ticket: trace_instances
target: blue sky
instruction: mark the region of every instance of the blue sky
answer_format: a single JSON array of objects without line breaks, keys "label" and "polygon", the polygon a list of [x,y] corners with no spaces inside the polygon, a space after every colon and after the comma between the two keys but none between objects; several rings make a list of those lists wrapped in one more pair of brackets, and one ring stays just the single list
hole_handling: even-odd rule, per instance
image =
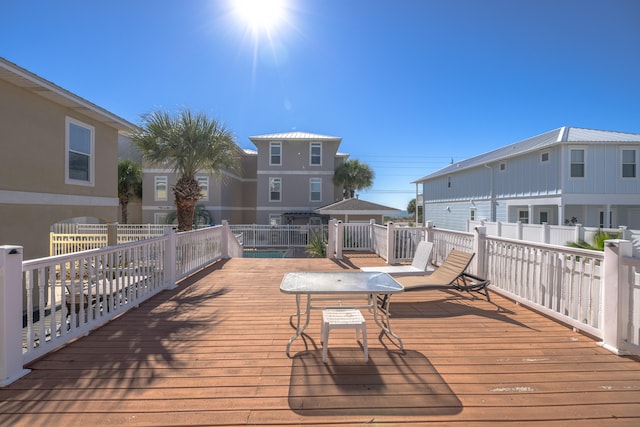
[{"label": "blue sky", "polygon": [[369,165],[377,175],[372,189],[360,192],[360,198],[402,209],[415,195],[414,180],[449,164],[565,125],[640,134],[640,0],[387,0],[284,0],[284,12],[273,26],[250,27],[248,18],[237,13],[235,0],[68,0],[60,1],[0,0],[0,56],[136,124],[141,114],[160,109],[174,111],[187,107],[222,121],[233,131],[240,147],[254,148],[248,136],[296,130],[343,137],[340,150]]}]

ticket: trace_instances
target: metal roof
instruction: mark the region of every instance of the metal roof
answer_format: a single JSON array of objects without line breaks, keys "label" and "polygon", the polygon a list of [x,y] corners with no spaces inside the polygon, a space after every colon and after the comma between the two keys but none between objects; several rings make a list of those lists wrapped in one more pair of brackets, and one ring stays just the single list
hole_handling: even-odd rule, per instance
[{"label": "metal roof", "polygon": [[1,57],[0,58],[0,79],[7,81],[15,85],[58,104],[71,109],[121,131],[133,131],[137,126],[120,117],[72,93],[37,75]]},{"label": "metal roof", "polygon": [[360,213],[365,214],[388,214],[401,212],[401,210],[394,208],[359,199],[360,198],[351,198],[349,199],[345,199],[317,209],[315,211],[325,214],[356,214]]},{"label": "metal roof", "polygon": [[253,136],[248,137],[252,141],[262,141],[267,140],[271,141],[276,140],[280,140],[284,141],[289,140],[311,140],[316,141],[321,140],[330,141],[334,141],[341,142],[341,137],[330,136],[306,132],[284,132],[282,133],[277,133]]},{"label": "metal roof", "polygon": [[618,132],[569,127],[562,127],[497,149],[486,153],[457,162],[435,172],[411,182],[417,183],[444,175],[475,167],[546,148],[552,146],[565,143],[580,143],[584,144],[608,142],[613,143],[623,143],[627,142],[640,143],[640,134]]}]

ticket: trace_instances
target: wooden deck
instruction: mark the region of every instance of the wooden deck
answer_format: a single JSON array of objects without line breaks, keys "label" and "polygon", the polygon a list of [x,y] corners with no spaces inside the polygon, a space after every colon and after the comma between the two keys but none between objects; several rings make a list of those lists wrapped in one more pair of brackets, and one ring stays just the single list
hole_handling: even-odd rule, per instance
[{"label": "wooden deck", "polygon": [[278,292],[280,281],[287,271],[330,271],[383,263],[377,256],[352,254],[340,264],[326,259],[234,259],[218,264],[171,291],[164,292],[102,328],[31,365],[31,373],[0,391],[0,426],[89,425],[165,426],[182,425],[339,425],[377,423],[424,425],[523,425],[566,426],[640,425],[640,362],[614,355],[598,347],[595,341],[492,293],[492,302],[453,291],[435,289],[394,295],[391,306],[393,329],[404,339],[404,353],[385,337],[380,339],[374,322],[368,322],[369,362],[365,364],[353,331],[332,331],[328,365],[322,364],[319,340],[319,312],[315,312],[307,337],[293,342],[291,359],[285,355],[285,346],[293,332],[288,316],[295,311],[295,297]]}]

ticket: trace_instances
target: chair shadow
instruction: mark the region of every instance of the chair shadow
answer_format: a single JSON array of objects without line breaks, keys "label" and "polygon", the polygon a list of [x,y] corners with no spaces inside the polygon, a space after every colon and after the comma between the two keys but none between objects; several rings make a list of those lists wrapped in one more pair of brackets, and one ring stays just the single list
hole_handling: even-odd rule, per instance
[{"label": "chair shadow", "polygon": [[[531,327],[516,320],[513,317],[516,313],[492,301],[487,303],[485,300],[481,300],[475,295],[469,298],[460,293],[434,286],[431,290],[438,290],[450,296],[433,300],[405,302],[406,301],[392,301],[390,308],[392,318],[441,318],[463,316],[476,316],[508,323],[516,326],[539,332],[539,330]],[[468,303],[477,300],[484,302],[482,303],[492,305],[496,309],[487,309]],[[424,289],[419,292],[429,292],[429,289]],[[419,291],[412,291],[413,294]]]},{"label": "chair shadow", "polygon": [[289,408],[297,414],[308,416],[345,416],[354,415],[375,416],[448,415],[462,412],[462,403],[427,358],[419,352],[410,350],[401,352],[382,349],[369,349],[369,362],[363,362],[361,349],[357,347],[347,348],[330,348],[328,363],[322,363],[322,349],[302,351],[293,356],[288,398]]}]

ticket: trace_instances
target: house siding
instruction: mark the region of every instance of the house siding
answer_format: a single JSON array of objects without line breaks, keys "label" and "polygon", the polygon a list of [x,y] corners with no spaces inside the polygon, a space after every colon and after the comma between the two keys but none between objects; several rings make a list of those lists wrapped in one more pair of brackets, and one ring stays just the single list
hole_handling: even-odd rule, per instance
[{"label": "house siding", "polygon": [[[426,220],[432,220],[436,226],[460,230],[465,229],[471,204],[476,206],[476,218],[492,221],[518,222],[520,211],[527,211],[528,223],[539,223],[545,219],[551,224],[563,224],[574,219],[585,226],[599,226],[612,227],[640,222],[638,215],[640,204],[640,135],[572,128],[561,128],[446,167],[415,182],[421,185]],[[585,176],[581,178],[571,178],[570,173],[571,149],[583,149],[585,154],[584,162]],[[636,150],[636,177],[622,178],[622,149]],[[543,153],[546,161],[542,161]]]},{"label": "house siding", "polygon": [[[4,80],[0,79],[0,146],[3,154],[0,158],[0,217],[0,243],[24,246],[25,259],[49,256],[48,234],[52,224],[75,217],[91,217],[106,222],[117,222],[119,212],[117,194],[117,164],[118,130],[101,122]],[[94,185],[73,185],[65,182],[66,124],[67,116],[94,128]]]}]

